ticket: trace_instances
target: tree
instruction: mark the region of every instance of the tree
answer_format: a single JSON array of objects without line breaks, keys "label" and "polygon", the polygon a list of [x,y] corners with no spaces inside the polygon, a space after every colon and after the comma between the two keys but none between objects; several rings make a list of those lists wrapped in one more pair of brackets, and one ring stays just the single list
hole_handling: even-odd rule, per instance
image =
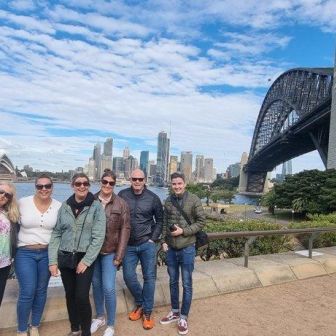
[{"label": "tree", "polygon": [[289,208],[294,210],[303,214],[310,213],[328,213],[336,210],[336,170],[333,169],[325,171],[311,170],[301,172],[291,176],[287,176],[283,183],[275,185],[272,191],[271,191],[263,197],[263,204],[268,206],[272,209],[276,204],[278,208]]}]

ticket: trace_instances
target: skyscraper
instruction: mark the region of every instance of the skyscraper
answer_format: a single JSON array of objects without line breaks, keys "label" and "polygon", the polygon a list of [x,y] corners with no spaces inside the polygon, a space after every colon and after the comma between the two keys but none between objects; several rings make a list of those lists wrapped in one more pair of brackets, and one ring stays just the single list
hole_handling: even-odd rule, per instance
[{"label": "skyscraper", "polygon": [[158,135],[158,140],[157,161],[156,174],[155,183],[160,186],[164,185],[167,181],[168,169],[169,147],[169,140],[167,136],[167,132],[161,131]]},{"label": "skyscraper", "polygon": [[112,169],[112,157],[113,139],[108,137],[104,143],[104,148],[103,153],[101,157],[101,168],[100,172],[99,177],[101,176],[105,169]]},{"label": "skyscraper", "polygon": [[125,178],[128,179],[130,178],[131,174],[134,169],[138,168],[138,160],[134,157],[131,155],[126,159],[124,160],[125,166]]},{"label": "skyscraper", "polygon": [[213,179],[214,175],[213,160],[212,158],[205,158],[204,163],[204,181],[208,183],[209,183],[213,182],[214,178]]},{"label": "skyscraper", "polygon": [[168,179],[169,177],[169,176],[175,172],[179,171],[178,170],[178,157],[176,156],[170,156],[169,169],[169,174]]},{"label": "skyscraper", "polygon": [[94,176],[95,180],[98,180],[100,178],[101,170],[101,146],[98,142],[94,147],[93,154],[93,158],[95,162],[94,161],[95,172]]},{"label": "skyscraper", "polygon": [[198,182],[203,182],[204,180],[204,156],[202,155],[196,155],[195,166],[195,181]]},{"label": "skyscraper", "polygon": [[114,157],[113,160],[113,170],[119,179],[120,178],[124,177],[124,158],[122,157]]},{"label": "skyscraper", "polygon": [[112,158],[113,146],[113,139],[111,138],[107,138],[104,144],[104,149],[103,154],[106,156],[108,156]]},{"label": "skyscraper", "polygon": [[185,175],[186,183],[190,183],[192,179],[192,160],[193,158],[192,153],[191,151],[187,151],[185,152],[181,152],[181,161],[180,165],[181,169],[181,172]]},{"label": "skyscraper", "polygon": [[130,151],[128,147],[125,147],[123,151],[123,158],[126,159],[130,156]]},{"label": "skyscraper", "polygon": [[149,170],[148,172],[149,166],[149,151],[141,151],[140,156],[140,169],[144,171],[146,177],[147,175],[148,177]]}]

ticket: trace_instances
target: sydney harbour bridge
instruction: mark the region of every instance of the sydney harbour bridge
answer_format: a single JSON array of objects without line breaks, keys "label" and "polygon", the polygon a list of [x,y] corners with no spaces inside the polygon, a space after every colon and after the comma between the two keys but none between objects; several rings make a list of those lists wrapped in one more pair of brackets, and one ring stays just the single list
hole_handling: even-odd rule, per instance
[{"label": "sydney harbour bridge", "polygon": [[[317,150],[325,166],[329,168],[328,164],[328,156],[334,155],[333,150],[336,145],[334,137],[336,127],[332,133],[330,125],[332,105],[333,82],[334,68],[297,68],[285,72],[276,79],[267,93],[263,102],[257,119],[247,163],[241,175],[240,192],[259,193],[263,192],[267,172],[271,171],[278,165],[300,155]],[[335,123],[334,117],[331,124]]]}]

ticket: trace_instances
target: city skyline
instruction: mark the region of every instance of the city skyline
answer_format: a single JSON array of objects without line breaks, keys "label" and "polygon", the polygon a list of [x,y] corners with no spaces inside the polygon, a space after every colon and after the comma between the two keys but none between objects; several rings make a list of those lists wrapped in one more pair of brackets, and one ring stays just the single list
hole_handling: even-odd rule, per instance
[{"label": "city skyline", "polygon": [[[204,155],[197,155],[194,157],[191,151],[182,151],[180,154],[180,162],[177,156],[169,155],[169,148],[170,140],[167,136],[166,132],[162,131],[158,133],[157,154],[157,161],[149,160],[149,151],[145,150],[141,151],[139,158],[135,157],[127,145],[123,150],[123,156],[112,156],[114,140],[108,137],[103,144],[103,151],[101,151],[101,144],[97,142],[94,146],[92,155],[84,166],[74,168],[75,171],[84,171],[91,180],[99,180],[101,176],[106,168],[111,169],[116,173],[117,178],[124,179],[129,179],[131,171],[137,168],[142,169],[147,177],[150,177],[150,182],[159,186],[165,186],[169,181],[169,177],[173,172],[180,171],[185,174],[187,182],[202,182],[211,183],[216,177],[216,170],[213,164],[213,158],[204,158]],[[201,162],[198,158],[202,158]]]},{"label": "city skyline", "polygon": [[[253,0],[239,5],[231,0],[207,0],[195,3],[154,1],[138,2],[119,1],[109,2],[98,0],[94,2],[62,1],[9,0],[0,4],[0,52],[2,59],[0,70],[2,85],[0,92],[1,108],[0,153],[5,152],[17,166],[22,167],[28,163],[36,169],[53,171],[68,170],[86,163],[94,145],[109,137],[115,140],[113,157],[122,156],[123,147],[129,146],[137,158],[144,149],[149,150],[149,161],[157,158],[157,132],[169,129],[170,155],[178,155],[183,151],[192,151],[194,156],[205,154],[213,159],[213,165],[222,173],[228,165],[240,160],[242,152],[249,152],[254,126],[264,97],[269,87],[282,72],[294,67],[330,67],[334,65],[334,35],[336,27],[333,17],[336,7],[333,1],[318,1],[310,2],[299,0],[287,2]],[[324,169],[319,155],[315,152],[292,161],[293,172],[313,168]]]}]

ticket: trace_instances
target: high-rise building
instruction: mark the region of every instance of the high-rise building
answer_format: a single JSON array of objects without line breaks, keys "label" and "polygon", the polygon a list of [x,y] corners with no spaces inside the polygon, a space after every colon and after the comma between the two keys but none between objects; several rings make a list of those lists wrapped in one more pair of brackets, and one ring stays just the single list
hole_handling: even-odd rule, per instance
[{"label": "high-rise building", "polygon": [[186,183],[190,183],[192,179],[192,158],[193,160],[192,152],[190,151],[184,151],[186,152],[181,152],[181,156],[180,165],[181,171],[185,176]]},{"label": "high-rise building", "polygon": [[169,169],[169,174],[168,178],[169,180],[169,176],[175,172],[179,171],[178,170],[178,157],[176,156],[170,156]]},{"label": "high-rise building", "polygon": [[214,178],[215,174],[214,176],[213,159],[211,158],[205,158],[204,161],[204,181],[208,183],[209,183],[213,182]]},{"label": "high-rise building", "polygon": [[227,170],[227,174],[228,178],[238,177],[240,174],[240,162],[236,163],[235,163],[228,166]]},{"label": "high-rise building", "polygon": [[155,160],[150,160],[149,163],[149,176],[154,177],[156,176],[156,167],[157,167],[154,161]]},{"label": "high-rise building", "polygon": [[198,182],[203,182],[204,180],[204,156],[202,155],[196,155],[195,164],[195,181]]},{"label": "high-rise building", "polygon": [[140,156],[140,168],[145,174],[145,176],[148,176],[149,171],[149,151],[141,151]]},{"label": "high-rise building", "polygon": [[96,180],[100,179],[101,173],[101,146],[98,142],[94,147],[93,154],[93,158],[95,162],[94,164],[95,166],[95,170],[94,179]]},{"label": "high-rise building", "polygon": [[103,153],[106,157],[107,156],[111,157],[112,160],[113,144],[113,139],[111,138],[107,138],[105,142],[104,143],[104,148]]},{"label": "high-rise building", "polygon": [[158,185],[163,185],[167,182],[168,170],[169,147],[169,140],[167,136],[167,132],[161,131],[158,135],[158,139],[157,160],[156,174],[155,183]]},{"label": "high-rise building", "polygon": [[138,168],[138,160],[134,157],[131,155],[126,159],[124,161],[125,166],[124,170],[124,174],[126,179],[129,179],[133,170],[136,170],[134,169]]},{"label": "high-rise building", "polygon": [[103,153],[101,156],[101,164],[99,177],[102,176],[103,173],[105,169],[112,169],[112,157],[113,143],[113,139],[108,137],[104,143],[104,148]]},{"label": "high-rise building", "polygon": [[123,151],[123,158],[126,159],[130,156],[130,151],[128,147],[125,147]]},{"label": "high-rise building", "polygon": [[96,173],[95,166],[95,160],[92,158],[89,159],[88,167],[88,171],[87,173],[90,180],[93,181],[95,180]]},{"label": "high-rise building", "polygon": [[124,158],[122,157],[114,157],[113,160],[113,168],[112,168],[114,172],[118,178],[124,177]]}]

